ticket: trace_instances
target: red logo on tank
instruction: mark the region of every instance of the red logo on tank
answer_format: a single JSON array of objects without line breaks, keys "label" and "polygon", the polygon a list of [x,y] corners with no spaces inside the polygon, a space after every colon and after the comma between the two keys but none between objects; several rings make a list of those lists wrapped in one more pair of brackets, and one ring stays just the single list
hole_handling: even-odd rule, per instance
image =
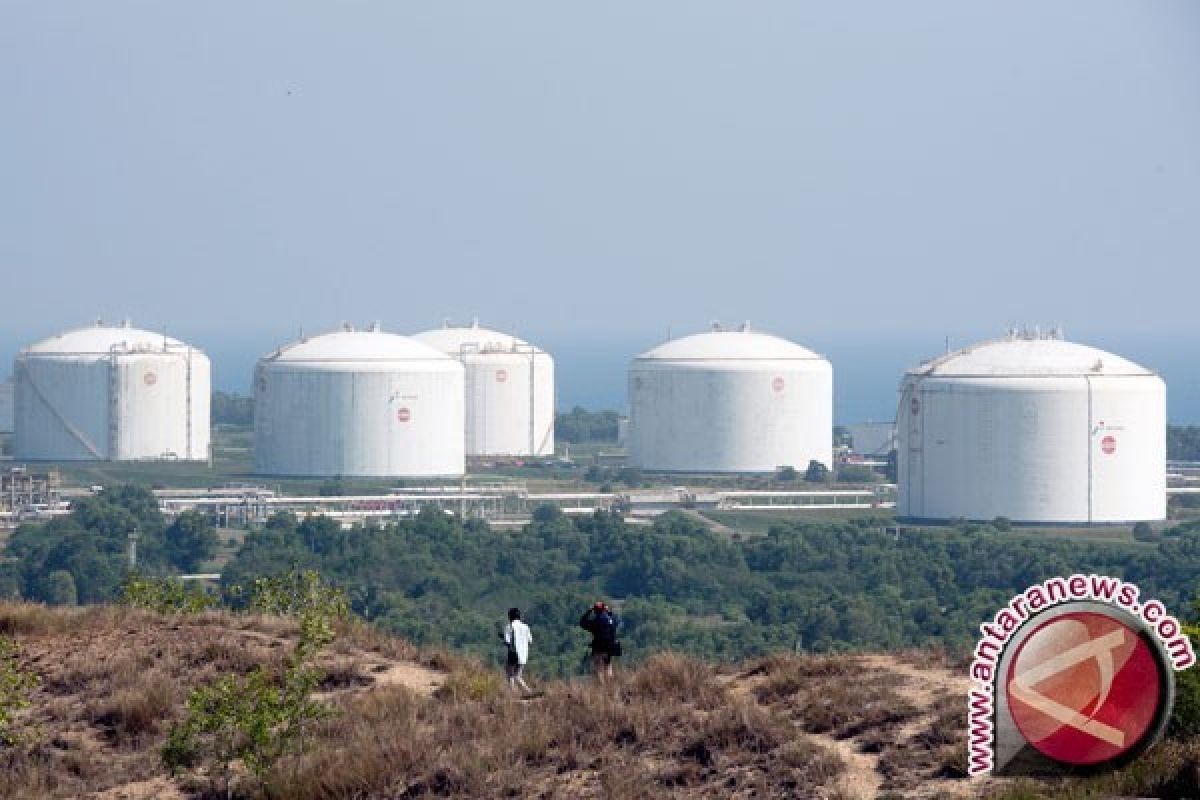
[{"label": "red logo on tank", "polygon": [[397,412],[396,416],[399,422],[404,423],[410,421],[411,417],[411,411],[407,408],[400,408]]}]

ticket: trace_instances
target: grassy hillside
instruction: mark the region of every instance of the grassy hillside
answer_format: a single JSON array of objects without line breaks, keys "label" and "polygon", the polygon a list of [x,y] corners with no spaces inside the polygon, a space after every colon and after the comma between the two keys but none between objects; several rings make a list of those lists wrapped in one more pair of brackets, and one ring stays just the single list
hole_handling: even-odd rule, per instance
[{"label": "grassy hillside", "polygon": [[[260,783],[234,764],[233,797],[302,800],[441,797],[636,798],[839,798],[1026,797],[1189,796],[1180,789],[1200,765],[1200,741],[1164,744],[1134,772],[1088,784],[1018,784],[963,780],[964,678],[931,654],[766,657],[735,667],[710,666],[678,655],[658,655],[604,687],[588,680],[546,682],[536,697],[520,698],[505,691],[498,675],[471,660],[414,647],[363,625],[339,625],[336,638],[318,658],[323,674],[316,696],[333,714],[309,728],[304,752],[281,759]],[[217,771],[199,766],[168,772],[159,755],[170,727],[183,717],[188,692],[223,675],[244,675],[260,665],[279,665],[299,630],[292,619],[218,612],[166,616],[111,605],[70,610],[0,603],[0,634],[16,641],[20,668],[36,673],[41,682],[16,722],[26,741],[0,750],[0,797],[27,798],[206,798],[222,785]]]}]

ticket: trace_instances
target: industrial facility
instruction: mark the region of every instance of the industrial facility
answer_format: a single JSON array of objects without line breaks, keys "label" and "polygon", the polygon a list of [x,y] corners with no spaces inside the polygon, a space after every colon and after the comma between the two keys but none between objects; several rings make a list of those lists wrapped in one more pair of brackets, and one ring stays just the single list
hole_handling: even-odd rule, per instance
[{"label": "industrial facility", "polygon": [[210,437],[210,363],[202,351],[162,334],[134,328],[128,322],[116,327],[100,323],[43,340],[19,352],[14,363],[14,455],[20,459],[64,461],[111,461],[156,459],[208,460]]},{"label": "industrial facility", "polygon": [[370,477],[417,477],[458,476],[464,474],[464,366],[446,354],[411,338],[383,332],[377,324],[362,332],[350,328],[296,341],[258,360],[255,376],[255,427],[257,472],[285,476]]},{"label": "industrial facility", "polygon": [[629,370],[630,413],[628,443],[631,465],[648,470],[722,473],[769,472],[788,465],[802,470],[813,460],[832,467],[833,384],[831,364],[823,357],[785,339],[747,329],[726,330],[716,326],[710,331],[669,341],[636,357]]},{"label": "industrial facility", "polygon": [[898,517],[915,521],[1008,519],[1021,523],[1098,524],[1161,520],[1165,518],[1166,395],[1164,382],[1153,372],[1113,354],[1061,339],[1061,333],[1011,332],[1003,338],[949,353],[908,372],[901,383],[898,412]]},{"label": "industrial facility", "polygon": [[514,336],[480,327],[476,321],[470,326],[453,326],[447,323],[442,327],[417,334],[412,337],[460,361],[465,367],[465,421],[466,453],[467,457],[550,456],[554,454],[555,387],[554,380],[554,360],[545,351]]}]

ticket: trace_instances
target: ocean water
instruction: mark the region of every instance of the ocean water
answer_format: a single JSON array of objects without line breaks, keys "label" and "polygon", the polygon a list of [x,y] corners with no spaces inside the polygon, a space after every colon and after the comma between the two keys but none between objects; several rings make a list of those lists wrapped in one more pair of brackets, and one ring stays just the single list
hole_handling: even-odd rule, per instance
[{"label": "ocean water", "polygon": [[[892,336],[828,334],[815,336],[803,343],[827,356],[834,365],[835,420],[841,424],[869,421],[887,421],[894,418],[898,384],[905,370],[945,351],[945,340],[936,336],[911,334]],[[580,407],[626,411],[626,369],[631,358],[662,340],[639,338],[560,336],[546,333],[534,339],[556,357],[558,408]],[[1168,386],[1168,419],[1175,424],[1200,424],[1200,334],[1183,338],[1158,334],[1079,337],[1081,341],[1115,352],[1160,372]],[[214,389],[249,393],[256,359],[288,338],[275,335],[227,335],[216,337],[180,335],[202,347],[212,359]],[[23,342],[7,331],[0,334],[0,378],[10,375],[12,358]],[[964,342],[951,342],[953,348]]]}]

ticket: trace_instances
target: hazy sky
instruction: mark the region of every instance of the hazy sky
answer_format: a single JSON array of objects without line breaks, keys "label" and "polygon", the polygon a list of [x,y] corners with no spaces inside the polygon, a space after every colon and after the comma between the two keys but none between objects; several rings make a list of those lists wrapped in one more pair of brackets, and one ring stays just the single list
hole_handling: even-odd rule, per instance
[{"label": "hazy sky", "polygon": [[626,359],[666,336],[744,319],[830,354],[837,371],[839,418],[890,415],[899,371],[944,347],[998,334],[1011,323],[1061,323],[1070,337],[1113,349],[1161,370],[1169,382],[1172,419],[1200,422],[1200,322],[1200,2],[1159,0],[652,2],[159,2],[0,0],[0,364],[22,344],[101,316],[169,330],[211,351],[221,386],[246,387],[253,358],[284,340],[351,320],[409,333],[453,316],[513,329],[557,351],[564,402],[621,403]]}]

